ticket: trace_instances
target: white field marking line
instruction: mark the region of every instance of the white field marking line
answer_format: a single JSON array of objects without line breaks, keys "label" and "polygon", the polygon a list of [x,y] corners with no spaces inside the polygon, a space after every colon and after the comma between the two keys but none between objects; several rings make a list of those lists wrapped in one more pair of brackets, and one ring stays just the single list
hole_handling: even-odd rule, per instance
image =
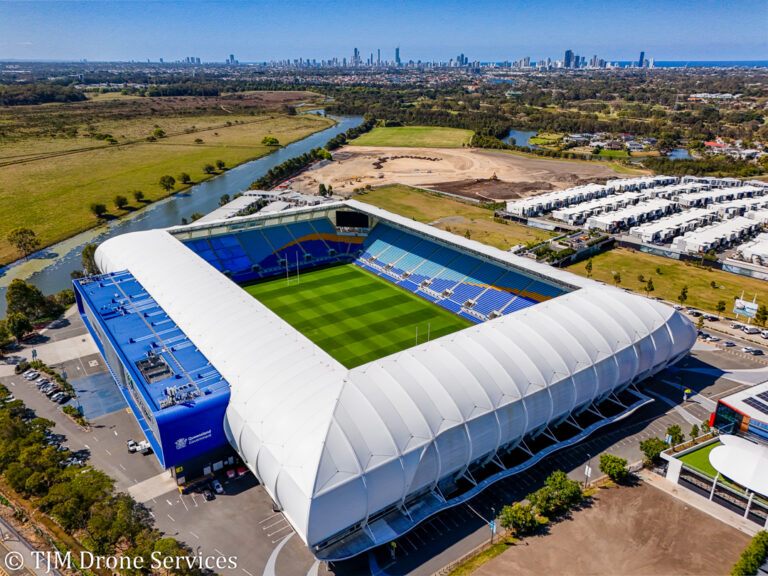
[{"label": "white field marking line", "polygon": [[198,539],[199,539],[199,536],[195,533],[191,531],[190,530],[190,534],[194,537]]},{"label": "white field marking line", "polygon": [[273,523],[262,527],[262,530],[267,530],[272,527],[277,525],[285,521],[285,518],[281,517],[277,520],[277,521]]},{"label": "white field marking line", "polygon": [[151,515],[154,519],[155,517],[155,516],[152,511],[149,511],[150,517]]},{"label": "white field marking line", "polygon": [[121,464],[119,464],[119,466],[123,471],[127,471],[127,469]]},{"label": "white field marking line", "polygon": [[175,521],[175,519],[171,516],[169,515],[171,514],[167,514],[168,518],[170,518],[174,523]]},{"label": "white field marking line", "polygon": [[111,456],[112,454],[109,450],[105,448],[105,452],[109,455]]},{"label": "white field marking line", "polygon": [[224,556],[224,554],[216,548],[213,549],[218,555],[223,556]]},{"label": "white field marking line", "polygon": [[278,513],[274,513],[269,516],[265,518],[258,522],[258,524],[261,524],[275,518],[275,517],[281,515]]},{"label": "white field marking line", "polygon": [[193,493],[191,496],[194,503],[195,507],[198,507],[198,504],[195,498],[195,496]]},{"label": "white field marking line", "polygon": [[100,441],[99,438],[94,435],[93,437],[95,441],[96,440],[98,442]]},{"label": "white field marking line", "polygon": [[171,501],[167,499],[166,498],[166,502],[167,502],[169,506],[172,506],[173,505]]},{"label": "white field marking line", "polygon": [[244,572],[249,576],[253,576],[253,574],[244,568],[241,568],[243,571]]},{"label": "white field marking line", "polygon": [[286,529],[290,529],[292,527],[289,525],[287,525],[271,533],[267,533],[267,536],[270,537]]},{"label": "white field marking line", "polygon": [[180,499],[186,510],[189,511],[189,509],[184,500],[183,496],[180,496]]},{"label": "white field marking line", "polygon": [[309,569],[306,576],[317,576],[319,567],[320,565],[320,561],[316,559],[312,565]]}]

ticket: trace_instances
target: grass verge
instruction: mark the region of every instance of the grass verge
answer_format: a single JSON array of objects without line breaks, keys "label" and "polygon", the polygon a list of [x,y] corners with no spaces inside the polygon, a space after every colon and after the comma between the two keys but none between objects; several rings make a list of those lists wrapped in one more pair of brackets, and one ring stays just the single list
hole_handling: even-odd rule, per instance
[{"label": "grass verge", "polygon": [[406,126],[408,127],[378,127],[354,140],[349,144],[362,146],[425,147],[460,147],[468,144],[473,132],[469,130],[439,127]]}]

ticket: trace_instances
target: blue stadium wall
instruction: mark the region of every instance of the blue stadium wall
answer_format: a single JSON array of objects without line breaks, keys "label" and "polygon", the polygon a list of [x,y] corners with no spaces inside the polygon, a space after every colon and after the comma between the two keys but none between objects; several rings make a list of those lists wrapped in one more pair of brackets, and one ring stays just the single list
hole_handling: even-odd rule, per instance
[{"label": "blue stadium wall", "polygon": [[79,312],[107,365],[114,380],[162,466],[173,471],[179,477],[185,475],[189,478],[201,475],[206,467],[232,454],[232,449],[224,433],[223,423],[230,396],[229,389],[195,399],[194,403],[180,404],[159,410],[153,410],[146,389],[147,384],[133,362],[128,359],[122,347],[98,312],[98,308],[79,281],[75,281],[73,285]]}]

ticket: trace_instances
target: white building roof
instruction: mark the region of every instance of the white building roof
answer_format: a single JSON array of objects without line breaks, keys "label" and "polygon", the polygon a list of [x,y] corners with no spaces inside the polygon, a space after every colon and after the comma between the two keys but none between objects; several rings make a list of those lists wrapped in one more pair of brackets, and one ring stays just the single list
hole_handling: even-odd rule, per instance
[{"label": "white building roof", "polygon": [[[350,207],[508,265],[577,289],[571,293],[348,370],[164,230],[130,233],[106,241],[97,249],[96,262],[105,273],[128,269],[231,385],[231,398],[224,424],[227,435],[304,541],[312,547],[350,527],[368,522],[372,515],[420,489],[432,490],[441,479],[461,473],[471,464],[497,451],[634,381],[644,378],[685,354],[695,342],[695,329],[688,319],[666,305],[504,252],[355,201],[337,205]],[[384,529],[379,519],[368,527],[376,544],[387,542],[395,529]]]},{"label": "white building roof", "polygon": [[[755,239],[740,246],[738,250],[744,260],[749,261],[759,258],[760,261],[768,265],[768,233],[762,233],[755,238]],[[765,217],[768,218],[768,212]]]},{"label": "white building roof", "polygon": [[722,435],[718,438],[723,445],[713,448],[709,455],[709,460],[713,467],[721,474],[752,491],[768,497],[768,447],[751,441],[743,437],[732,435]]},{"label": "white building roof", "polygon": [[710,249],[713,244],[719,244],[723,242],[727,242],[756,227],[759,224],[754,220],[739,216],[688,232],[683,235],[678,237],[673,241],[672,248],[679,251],[699,252],[703,249]]}]

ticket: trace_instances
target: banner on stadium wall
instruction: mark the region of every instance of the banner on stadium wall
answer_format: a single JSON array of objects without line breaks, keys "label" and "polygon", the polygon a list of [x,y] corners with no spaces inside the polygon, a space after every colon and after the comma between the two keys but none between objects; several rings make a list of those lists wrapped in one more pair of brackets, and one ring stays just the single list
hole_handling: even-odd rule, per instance
[{"label": "banner on stadium wall", "polygon": [[755,302],[751,302],[745,301],[741,299],[736,299],[735,302],[733,312],[738,315],[746,316],[750,318],[754,318],[756,314],[759,305]]}]

